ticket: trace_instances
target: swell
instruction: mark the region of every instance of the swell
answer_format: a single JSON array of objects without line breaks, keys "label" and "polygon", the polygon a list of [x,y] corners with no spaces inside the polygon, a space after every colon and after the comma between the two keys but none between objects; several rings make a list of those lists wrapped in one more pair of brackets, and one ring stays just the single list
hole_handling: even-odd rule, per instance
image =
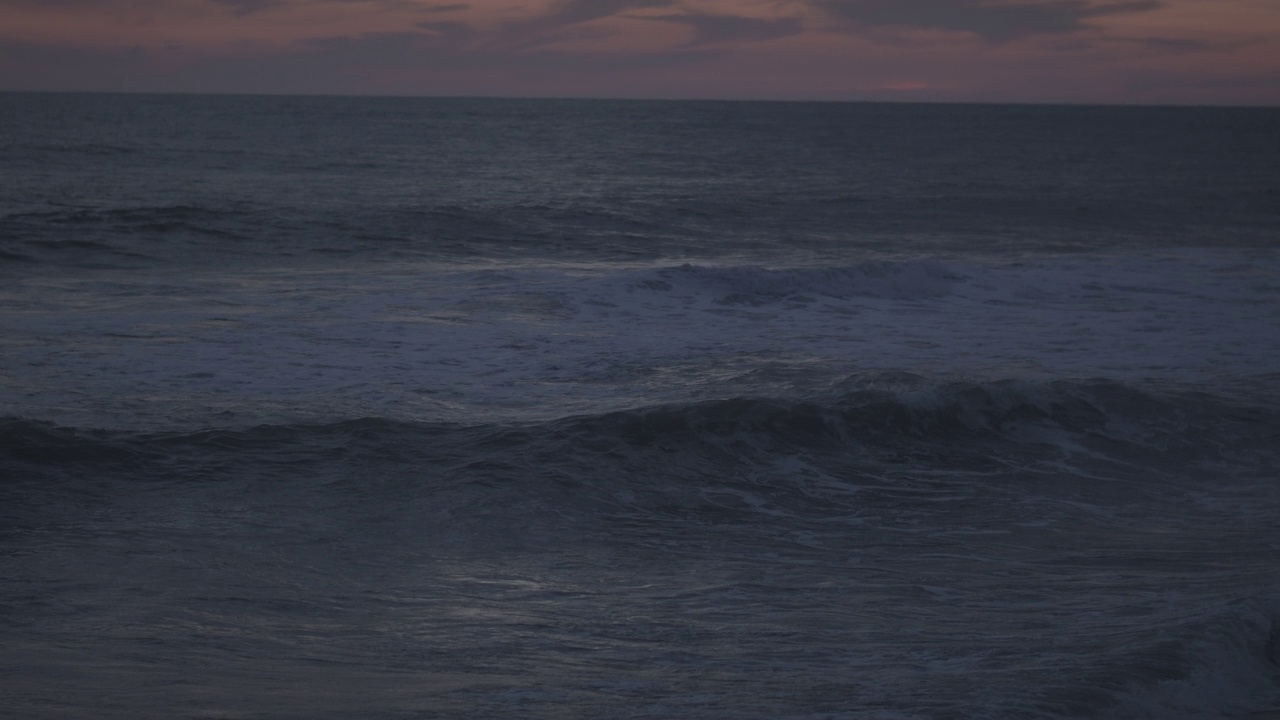
[{"label": "swell", "polygon": [[[367,418],[324,424],[289,424],[162,433],[74,429],[22,418],[0,419],[0,518],[17,534],[42,532],[91,512],[99,515],[152,496],[210,507],[210,523],[247,506],[264,526],[296,522],[329,529],[345,542],[356,542],[371,529],[405,547],[471,555],[617,544],[659,553],[676,537],[685,548],[714,547],[711,553],[809,549],[837,552],[851,542],[872,548],[902,537],[943,551],[958,537],[1026,538],[1002,550],[1065,572],[1111,572],[1112,541],[1126,546],[1122,556],[1146,571],[1202,565],[1210,573],[1239,555],[1239,542],[1220,552],[1223,526],[1252,545],[1273,543],[1280,420],[1273,410],[1242,406],[1202,395],[1147,392],[1109,381],[1032,384],[1016,382],[938,384],[899,374],[875,380],[860,377],[840,393],[811,399],[740,398],[650,407],[536,423],[454,424]],[[1081,537],[1098,533],[1094,551]]]},{"label": "swell", "polygon": [[876,464],[910,464],[914,467],[973,471],[1052,464],[1133,469],[1145,473],[1216,461],[1262,468],[1280,434],[1280,419],[1272,409],[1243,405],[1200,393],[1158,393],[1107,380],[1037,383],[1020,381],[932,383],[906,372],[852,377],[832,394],[809,398],[744,397],[647,407],[533,423],[456,424],[365,418],[325,424],[290,424],[166,433],[66,428],[32,419],[0,418],[0,461],[35,466],[144,462],[183,455],[194,459],[224,456],[244,463],[256,458],[268,463],[352,461],[405,462],[507,458],[513,464],[535,456],[549,463],[640,454],[723,455],[736,464],[797,456],[825,457]]},{"label": "swell", "polygon": [[163,260],[187,262],[190,251],[203,247],[220,253],[243,244],[253,226],[253,218],[243,212],[181,204],[165,206],[144,206],[103,209],[78,207],[36,212],[15,213],[0,217],[0,261],[31,263],[52,267],[135,268]]},{"label": "swell", "polygon": [[[866,262],[844,267],[823,268],[774,269],[752,266],[719,267],[686,265],[662,271],[657,274],[675,284],[688,283],[708,289],[720,296],[721,302],[756,304],[783,299],[816,295],[841,298],[854,297],[874,297],[904,300],[933,298],[948,295],[955,277],[945,264],[927,259],[905,262],[881,261]],[[656,284],[651,280],[646,287],[661,290],[668,283]]]},{"label": "swell", "polygon": [[[1108,381],[937,383],[901,373],[850,379],[834,392],[815,398],[737,398],[651,407],[537,423],[466,425],[366,418],[326,424],[288,424],[161,433],[72,429],[20,418],[0,419],[0,552],[67,542],[135,548],[148,538],[209,556],[208,567],[223,567],[225,553],[252,562],[269,548],[285,548],[309,561],[271,570],[310,574],[314,567],[368,565],[398,579],[430,557],[480,561],[480,568],[529,561],[533,553],[558,553],[566,568],[602,549],[709,572],[734,566],[714,595],[720,611],[748,601],[745,619],[767,625],[802,594],[840,606],[829,583],[867,602],[852,602],[845,620],[910,613],[917,627],[903,642],[990,659],[973,678],[1017,678],[997,717],[1177,718],[1255,711],[1275,687],[1279,617],[1274,599],[1256,586],[1274,581],[1274,489],[1249,514],[1166,497],[1209,497],[1239,473],[1273,471],[1280,420],[1273,411],[1191,393],[1157,392]],[[846,626],[822,629],[824,642],[869,641]],[[960,633],[947,622],[951,617],[971,618]],[[439,576],[431,575],[422,593],[438,592]],[[914,658],[901,672],[920,675]]]},{"label": "swell", "polygon": [[1276,684],[1280,676],[1280,594],[1273,592],[1237,599],[1218,606],[1207,605],[1169,622],[1164,632],[1179,639],[1148,650],[1144,656],[1128,657],[1111,678],[1098,676],[1099,686],[1116,685],[1119,677],[1123,689],[1112,698],[1110,708],[1102,717],[1123,720],[1142,718],[1267,717],[1274,711]]}]

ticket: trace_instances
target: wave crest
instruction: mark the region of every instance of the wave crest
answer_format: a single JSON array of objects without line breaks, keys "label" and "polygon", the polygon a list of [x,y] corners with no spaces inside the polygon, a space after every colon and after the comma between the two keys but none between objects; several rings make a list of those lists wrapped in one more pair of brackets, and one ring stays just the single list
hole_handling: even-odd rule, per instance
[{"label": "wave crest", "polygon": [[755,266],[703,266],[687,264],[658,271],[657,277],[636,284],[641,288],[657,291],[671,290],[677,285],[686,290],[711,292],[719,296],[720,302],[754,304],[814,296],[843,297],[870,297],[903,300],[936,298],[948,295],[957,277],[945,263],[929,260],[902,262],[882,261],[867,262],[845,267],[774,269]]},{"label": "wave crest", "polygon": [[1039,383],[1020,381],[934,383],[915,375],[894,373],[854,376],[829,395],[809,398],[740,397],[647,407],[533,423],[465,425],[368,418],[325,424],[306,423],[172,433],[79,430],[18,418],[0,419],[0,457],[35,462],[119,458],[124,446],[167,452],[179,448],[242,453],[288,446],[385,454],[392,448],[416,457],[437,451],[453,454],[463,445],[510,449],[531,444],[559,444],[564,452],[583,453],[620,444],[637,446],[744,441],[756,452],[785,453],[816,450],[839,452],[861,449],[868,452],[941,450],[978,456],[1015,447],[1048,448],[1165,463],[1181,458],[1220,457],[1267,446],[1280,422],[1271,410],[1236,406],[1203,394],[1157,394],[1106,380]]}]

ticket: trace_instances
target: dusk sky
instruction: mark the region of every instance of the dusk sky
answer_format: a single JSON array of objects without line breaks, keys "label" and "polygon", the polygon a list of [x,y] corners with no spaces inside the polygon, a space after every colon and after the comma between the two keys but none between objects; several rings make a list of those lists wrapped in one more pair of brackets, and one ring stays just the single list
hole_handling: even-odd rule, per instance
[{"label": "dusk sky", "polygon": [[1131,103],[1280,105],[1280,0],[472,0],[454,3],[437,0],[0,0],[0,90],[52,90],[415,95]]}]

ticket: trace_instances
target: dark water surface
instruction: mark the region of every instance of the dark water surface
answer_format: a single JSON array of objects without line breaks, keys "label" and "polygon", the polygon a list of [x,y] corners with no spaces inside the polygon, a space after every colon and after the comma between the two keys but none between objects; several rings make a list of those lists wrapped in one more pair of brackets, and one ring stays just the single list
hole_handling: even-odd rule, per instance
[{"label": "dark water surface", "polygon": [[1255,109],[309,98],[2,94],[0,107],[0,715],[28,718],[1229,718],[1280,706],[1280,218],[1280,111]]}]

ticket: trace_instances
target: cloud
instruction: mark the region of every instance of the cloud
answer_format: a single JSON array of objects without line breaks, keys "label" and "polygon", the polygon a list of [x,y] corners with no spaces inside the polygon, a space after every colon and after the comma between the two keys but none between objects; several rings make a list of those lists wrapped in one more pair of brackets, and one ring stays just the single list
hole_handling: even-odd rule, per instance
[{"label": "cloud", "polygon": [[331,38],[309,41],[313,43],[331,41],[340,41],[348,44],[359,43],[376,46],[385,40],[389,44],[403,44],[410,52],[417,51],[434,55],[445,49],[455,53],[466,54],[472,52],[473,43],[479,33],[466,24],[448,21],[417,22],[415,26],[427,31],[427,33],[408,32],[398,33],[373,34],[362,36],[347,36],[335,39]]},{"label": "cloud", "polygon": [[676,0],[565,0],[550,13],[541,17],[536,22],[558,27],[587,22],[612,16],[627,10],[672,6]]},{"label": "cloud", "polygon": [[1145,38],[1119,38],[1123,41],[1136,44],[1155,50],[1172,53],[1229,52],[1234,52],[1246,44],[1241,42],[1229,43],[1217,43],[1201,40],[1182,38],[1147,37]]},{"label": "cloud", "polygon": [[[332,4],[372,5],[385,9],[398,9],[422,13],[444,13],[468,9],[470,5],[463,3],[436,5],[423,5],[413,0],[205,0],[207,2],[230,9],[234,15],[242,17],[266,10],[281,7],[303,7],[307,5]],[[84,0],[54,0],[58,2],[81,2]],[[12,0],[0,0],[2,2]]]},{"label": "cloud", "polygon": [[298,46],[305,49],[302,55],[337,65],[358,66],[376,65],[385,63],[405,67],[428,66],[444,56],[456,57],[458,48],[467,44],[471,34],[469,27],[458,23],[440,22],[419,24],[429,32],[404,31],[368,33],[355,35],[318,37],[299,41]]},{"label": "cloud", "polygon": [[0,7],[34,7],[44,9],[54,9],[84,7],[91,4],[91,0],[0,0]]},{"label": "cloud", "polygon": [[506,25],[500,34],[506,43],[527,47],[531,47],[561,39],[565,30],[571,27],[614,16],[629,10],[675,6],[677,0],[563,0],[553,5],[549,12],[530,19]]},{"label": "cloud", "polygon": [[463,70],[501,70],[519,68],[521,74],[528,76],[544,74],[554,77],[573,75],[598,75],[610,72],[677,65],[704,60],[714,54],[706,51],[642,53],[566,53],[542,50],[531,51],[492,45],[483,42],[485,36],[460,22],[419,23],[424,32],[389,32],[315,38],[298,43],[305,51],[292,55],[293,60],[327,68],[364,68],[374,73],[381,68],[443,72]]},{"label": "cloud", "polygon": [[215,4],[230,8],[237,15],[247,15],[284,4],[284,0],[209,0]]},{"label": "cloud", "polygon": [[1236,74],[1225,74],[1218,70],[1208,68],[1194,76],[1172,76],[1150,72],[1130,77],[1124,87],[1128,94],[1159,102],[1193,102],[1197,104],[1216,103],[1235,105],[1251,105],[1263,107],[1276,107],[1280,102],[1280,75],[1271,72]]},{"label": "cloud", "polygon": [[90,8],[99,8],[105,5],[118,4],[118,0],[113,1],[103,0],[0,0],[0,7],[34,8],[40,10],[50,10],[57,11]]},{"label": "cloud", "polygon": [[767,19],[729,15],[688,13],[653,16],[636,16],[640,19],[677,23],[689,26],[694,32],[694,37],[687,45],[692,46],[732,41],[765,41],[798,34],[803,30],[800,19],[796,17],[786,17],[774,19]]},{"label": "cloud", "polygon": [[813,4],[831,15],[862,27],[914,28],[947,30],[975,34],[988,43],[1001,43],[1035,35],[1067,34],[1086,29],[1088,20],[1102,16],[1153,11],[1164,7],[1162,0],[1131,0],[1098,4],[1089,0],[1043,0],[1035,2],[1010,2],[1006,0],[812,0]]}]

